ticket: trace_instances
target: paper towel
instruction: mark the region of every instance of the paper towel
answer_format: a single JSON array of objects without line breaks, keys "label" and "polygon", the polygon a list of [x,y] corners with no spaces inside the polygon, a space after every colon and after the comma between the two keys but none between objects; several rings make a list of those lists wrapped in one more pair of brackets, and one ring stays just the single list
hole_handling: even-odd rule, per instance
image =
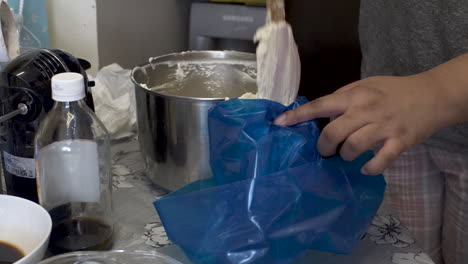
[{"label": "paper towel", "polygon": [[112,139],[119,139],[132,136],[136,133],[136,111],[134,90],[134,86],[131,80],[131,70],[124,69],[116,63],[103,67],[97,74],[95,80],[96,84],[95,87],[91,88],[95,105],[96,114],[108,130]]}]

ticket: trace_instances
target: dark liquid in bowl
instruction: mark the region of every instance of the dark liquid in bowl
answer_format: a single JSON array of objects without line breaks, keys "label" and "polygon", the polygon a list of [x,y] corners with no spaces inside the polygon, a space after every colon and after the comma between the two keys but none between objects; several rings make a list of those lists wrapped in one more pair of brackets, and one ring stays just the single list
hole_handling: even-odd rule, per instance
[{"label": "dark liquid in bowl", "polygon": [[0,241],[0,264],[11,264],[17,261],[23,257],[24,257],[24,253],[21,250],[10,244],[2,241]]}]

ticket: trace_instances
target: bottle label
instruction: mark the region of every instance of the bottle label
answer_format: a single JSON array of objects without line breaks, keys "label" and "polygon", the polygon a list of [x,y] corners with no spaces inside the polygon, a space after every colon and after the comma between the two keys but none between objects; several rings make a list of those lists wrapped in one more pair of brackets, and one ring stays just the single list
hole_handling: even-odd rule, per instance
[{"label": "bottle label", "polygon": [[52,207],[69,202],[83,202],[92,203],[101,201],[100,200],[99,156],[96,142],[84,140],[64,140],[47,145],[39,151],[38,157],[38,173],[41,204],[47,208]]},{"label": "bottle label", "polygon": [[31,179],[35,179],[36,178],[35,169],[35,164],[34,159],[28,158],[18,157],[11,154],[5,151],[4,150],[3,154],[5,166],[5,170],[12,174],[17,176]]}]

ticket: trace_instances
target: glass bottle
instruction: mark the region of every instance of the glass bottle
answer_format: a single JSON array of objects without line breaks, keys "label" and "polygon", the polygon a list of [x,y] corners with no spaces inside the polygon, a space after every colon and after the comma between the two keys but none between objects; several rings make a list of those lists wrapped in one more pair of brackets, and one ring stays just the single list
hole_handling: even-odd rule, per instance
[{"label": "glass bottle", "polygon": [[104,250],[109,249],[112,243],[113,225],[110,168],[110,145],[107,130],[91,109],[85,104],[85,88],[83,76],[77,73],[68,72],[55,75],[52,79],[52,97],[55,101],[54,105],[41,124],[35,137],[35,158],[36,162],[38,191],[40,204],[50,213],[53,221],[53,227],[49,244],[49,249],[54,255],[66,252],[86,250]]}]

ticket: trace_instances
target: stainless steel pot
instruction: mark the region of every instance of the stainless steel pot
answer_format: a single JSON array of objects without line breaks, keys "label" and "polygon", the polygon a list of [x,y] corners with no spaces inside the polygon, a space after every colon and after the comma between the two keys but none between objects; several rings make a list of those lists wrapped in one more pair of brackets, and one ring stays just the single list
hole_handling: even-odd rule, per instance
[{"label": "stainless steel pot", "polygon": [[206,178],[212,175],[209,163],[208,110],[220,101],[225,101],[225,97],[236,98],[247,92],[256,92],[256,66],[254,54],[231,51],[194,51],[173,54],[151,59],[149,64],[134,69],[132,73],[132,80],[135,85],[135,91],[139,142],[146,165],[146,173],[155,184],[169,190],[174,190],[184,185],[200,179]]}]

